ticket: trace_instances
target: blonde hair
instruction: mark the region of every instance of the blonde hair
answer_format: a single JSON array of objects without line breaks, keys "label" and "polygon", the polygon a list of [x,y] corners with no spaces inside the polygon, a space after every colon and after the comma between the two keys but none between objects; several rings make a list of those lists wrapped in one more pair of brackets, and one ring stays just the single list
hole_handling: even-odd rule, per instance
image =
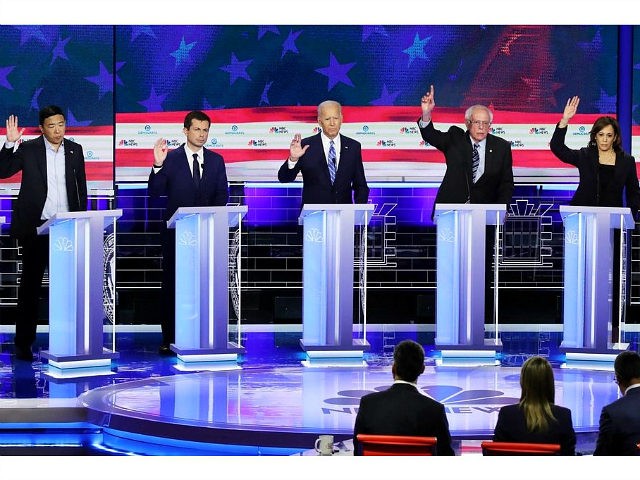
[{"label": "blonde hair", "polygon": [[557,421],[553,415],[551,407],[554,403],[555,391],[553,372],[551,366],[547,360],[539,356],[535,356],[528,359],[522,366],[520,379],[521,391],[521,396],[519,404],[524,411],[527,430],[531,432],[543,432],[549,430],[549,423]]}]

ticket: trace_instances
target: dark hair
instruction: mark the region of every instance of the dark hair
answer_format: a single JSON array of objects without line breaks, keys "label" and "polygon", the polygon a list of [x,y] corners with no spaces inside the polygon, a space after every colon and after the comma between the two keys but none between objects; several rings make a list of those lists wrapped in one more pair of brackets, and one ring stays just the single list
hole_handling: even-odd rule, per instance
[{"label": "dark hair", "polygon": [[619,353],[614,362],[614,368],[616,379],[620,382],[629,385],[632,379],[640,379],[640,355],[636,352],[627,350]]},{"label": "dark hair", "polygon": [[595,138],[596,138],[597,133],[607,126],[611,125],[614,131],[615,136],[612,147],[616,153],[622,151],[622,144],[621,140],[620,127],[618,122],[615,118],[608,116],[604,116],[598,118],[594,123],[591,129],[590,134],[589,146],[594,147],[597,145]]},{"label": "dark hair", "polygon": [[39,126],[43,126],[46,119],[52,116],[58,115],[62,115],[66,120],[66,118],[61,108],[55,105],[50,105],[43,108],[39,111]]},{"label": "dark hair", "polygon": [[412,340],[404,340],[396,345],[394,352],[394,367],[396,376],[400,379],[409,382],[415,382],[420,374],[424,371],[424,360],[425,356],[423,346]]},{"label": "dark hair", "polygon": [[547,431],[549,427],[549,421],[556,421],[551,410],[551,406],[554,402],[555,393],[554,378],[553,372],[550,364],[545,358],[538,356],[534,356],[526,360],[522,367],[520,379],[521,391],[521,396],[519,404],[524,411],[527,430],[531,432],[540,431]]},{"label": "dark hair", "polygon": [[191,125],[193,120],[205,121],[211,124],[210,116],[201,111],[190,111],[186,116],[184,120],[184,128],[189,129]]}]

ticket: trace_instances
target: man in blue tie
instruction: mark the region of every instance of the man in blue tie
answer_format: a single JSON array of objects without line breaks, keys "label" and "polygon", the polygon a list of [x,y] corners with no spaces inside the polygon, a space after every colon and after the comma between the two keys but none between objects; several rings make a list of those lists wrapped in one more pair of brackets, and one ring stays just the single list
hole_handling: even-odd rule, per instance
[{"label": "man in blue tie", "polygon": [[502,204],[506,206],[511,202],[514,186],[512,164],[512,154],[510,142],[490,133],[494,113],[484,105],[473,105],[465,111],[465,121],[466,131],[457,126],[452,126],[445,132],[435,129],[432,120],[432,113],[435,107],[434,88],[432,84],[430,90],[421,98],[422,115],[418,122],[422,138],[445,155],[446,171],[433,204],[456,203]]},{"label": "man in blue tie", "polygon": [[161,236],[163,255],[163,279],[162,283],[163,315],[161,322],[163,340],[158,352],[165,357],[173,354],[169,347],[175,340],[175,229],[167,229],[166,223],[179,207],[210,206],[225,206],[228,199],[228,184],[224,161],[222,156],[204,147],[208,137],[211,121],[208,115],[201,111],[192,111],[187,114],[184,120],[183,132],[187,141],[176,149],[168,151],[166,139],[161,138],[156,141],[154,147],[154,161],[148,182],[148,192],[151,197],[166,197],[166,205],[161,226]]},{"label": "man in blue tie", "polygon": [[313,136],[302,139],[299,133],[295,134],[290,146],[289,158],[283,163],[278,172],[278,178],[281,183],[293,182],[300,171],[303,179],[302,204],[345,204],[350,203],[367,204],[369,191],[364,172],[360,143],[339,133],[343,119],[341,106],[337,101],[327,100],[318,105],[318,123],[321,128],[321,132]]}]

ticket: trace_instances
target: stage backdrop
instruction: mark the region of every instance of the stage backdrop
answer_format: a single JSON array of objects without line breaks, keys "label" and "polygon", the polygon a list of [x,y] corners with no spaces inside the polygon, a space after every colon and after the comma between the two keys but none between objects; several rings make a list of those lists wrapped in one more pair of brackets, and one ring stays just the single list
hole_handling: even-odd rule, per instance
[{"label": "stage backdrop", "polygon": [[[0,132],[0,143],[5,141],[5,122],[9,115],[18,115],[19,127],[27,127],[21,140],[27,140],[41,134],[38,128],[38,112],[40,108],[52,104],[60,106],[65,113],[67,124],[66,137],[82,144],[85,156],[89,195],[113,193],[113,118],[114,84],[118,82],[114,74],[114,26],[86,26],[27,25],[23,26],[0,26]],[[14,195],[20,184],[20,173],[8,179],[0,179],[0,194]]]}]

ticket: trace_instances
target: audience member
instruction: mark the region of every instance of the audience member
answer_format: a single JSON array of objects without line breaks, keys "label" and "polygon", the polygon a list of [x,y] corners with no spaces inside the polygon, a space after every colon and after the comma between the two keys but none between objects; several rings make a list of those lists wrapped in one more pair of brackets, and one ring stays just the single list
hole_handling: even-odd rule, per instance
[{"label": "audience member", "polygon": [[637,444],[640,442],[640,355],[632,351],[624,351],[617,356],[614,363],[615,380],[623,396],[603,408],[599,419],[599,432],[594,455],[639,455]]},{"label": "audience member", "polygon": [[561,444],[561,455],[575,455],[576,436],[572,423],[571,411],[567,408],[559,406],[554,404],[555,393],[554,378],[551,366],[547,360],[537,355],[528,359],[522,366],[520,379],[521,391],[520,403],[505,406],[500,409],[493,439],[493,441],[531,443],[544,443]]},{"label": "audience member", "polygon": [[358,434],[425,436],[437,438],[437,455],[454,455],[450,435],[448,422],[443,404],[436,401],[421,393],[417,387],[417,379],[424,371],[424,351],[421,345],[411,340],[404,340],[395,346],[392,370],[394,384],[386,390],[365,395],[361,399],[354,427],[354,455],[362,454],[357,438]]}]

